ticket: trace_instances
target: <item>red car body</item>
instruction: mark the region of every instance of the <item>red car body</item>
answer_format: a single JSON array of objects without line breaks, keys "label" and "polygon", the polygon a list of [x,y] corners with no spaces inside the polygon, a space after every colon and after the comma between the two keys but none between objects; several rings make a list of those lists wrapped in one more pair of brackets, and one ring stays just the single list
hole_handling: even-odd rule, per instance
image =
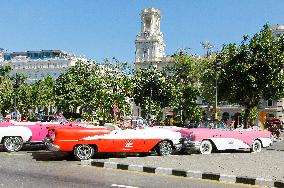
[{"label": "red car body", "polygon": [[158,148],[158,153],[162,155],[166,155],[171,154],[173,149],[178,150],[181,148],[180,138],[181,140],[181,134],[177,132],[173,132],[169,130],[163,130],[151,128],[140,129],[136,130],[132,129],[122,130],[112,130],[101,127],[98,127],[90,129],[76,128],[56,128],[54,136],[46,141],[46,146],[47,144],[49,150],[55,151],[74,152],[76,158],[80,160],[90,159],[94,154],[96,152],[109,152],[111,153],[116,152],[131,153],[135,152],[142,153],[146,153],[151,151],[156,148]]}]

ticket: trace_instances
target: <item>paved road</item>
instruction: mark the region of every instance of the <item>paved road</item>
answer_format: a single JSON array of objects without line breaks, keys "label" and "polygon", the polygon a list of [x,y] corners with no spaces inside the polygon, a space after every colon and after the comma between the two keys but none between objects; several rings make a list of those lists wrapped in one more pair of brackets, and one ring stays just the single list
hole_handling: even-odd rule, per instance
[{"label": "paved road", "polygon": [[93,187],[123,187],[128,188],[139,187],[160,187],[158,188],[165,187],[210,187],[250,187],[248,186],[239,184],[221,183],[214,181],[209,181],[180,177],[157,175],[119,170],[98,168],[87,166],[81,166],[79,161],[75,161],[73,160],[65,154],[59,154],[55,155],[49,151],[37,150],[42,148],[26,148],[26,151],[22,151],[15,153],[0,152],[0,187],[9,188],[20,188],[24,187],[35,188],[41,187],[42,188],[57,187],[64,188],[77,187],[84,188]]},{"label": "paved road", "polygon": [[235,151],[219,152],[208,155],[195,154],[187,155],[175,155],[162,157],[158,156],[138,157],[133,157],[121,158],[113,157],[99,160],[105,162],[113,162],[121,164],[132,165],[138,165],[157,168],[158,167],[177,169],[205,172],[210,172],[216,174],[234,175],[239,177],[262,178],[269,180],[278,181],[284,181],[284,142],[283,140],[279,142],[275,142],[270,148],[264,149],[259,153],[251,153],[245,150],[243,151]]}]

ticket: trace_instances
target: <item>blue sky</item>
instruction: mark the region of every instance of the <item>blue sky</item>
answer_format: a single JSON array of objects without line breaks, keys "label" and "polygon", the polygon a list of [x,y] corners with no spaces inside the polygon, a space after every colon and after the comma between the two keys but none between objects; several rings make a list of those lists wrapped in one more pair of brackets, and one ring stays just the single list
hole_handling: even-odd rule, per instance
[{"label": "blue sky", "polygon": [[160,9],[161,13],[161,30],[164,35],[164,39],[166,46],[166,55],[172,55],[178,48],[190,48],[192,53],[199,54],[205,53],[200,44],[203,41],[209,41],[214,44],[214,51],[219,50],[224,43],[234,42],[239,44],[243,35],[247,34],[251,35],[259,31],[266,22],[272,25],[278,24],[284,24],[284,0],[175,0],[126,0],[2,0],[0,4],[0,47],[10,51],[43,50],[58,49],[70,52],[79,55],[84,55],[88,58],[101,62],[105,58],[110,58],[115,57],[121,61],[133,62],[134,58],[135,46],[134,41],[136,36],[140,30],[140,13],[142,9],[152,7]]}]

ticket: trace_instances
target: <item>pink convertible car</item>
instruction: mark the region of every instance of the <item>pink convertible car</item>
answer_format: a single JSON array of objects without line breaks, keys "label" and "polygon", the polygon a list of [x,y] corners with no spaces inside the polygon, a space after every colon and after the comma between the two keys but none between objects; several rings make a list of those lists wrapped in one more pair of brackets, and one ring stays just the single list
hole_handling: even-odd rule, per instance
[{"label": "pink convertible car", "polygon": [[32,133],[32,138],[30,142],[32,144],[40,144],[44,143],[44,140],[48,133],[48,127],[61,127],[80,126],[85,127],[85,125],[83,123],[79,122],[66,122],[63,124],[62,124],[59,122],[27,122],[9,121],[11,122],[6,121],[4,122],[0,122],[0,127],[17,126],[21,126],[26,127],[30,129]]},{"label": "pink convertible car", "polygon": [[202,154],[210,154],[214,150],[230,150],[249,149],[253,152],[260,152],[262,148],[270,146],[272,143],[272,137],[270,132],[266,130],[239,129],[239,130],[216,129],[204,128],[187,128],[169,127],[167,128],[181,133],[183,138],[187,138],[184,145],[184,150],[189,151],[198,151]]}]

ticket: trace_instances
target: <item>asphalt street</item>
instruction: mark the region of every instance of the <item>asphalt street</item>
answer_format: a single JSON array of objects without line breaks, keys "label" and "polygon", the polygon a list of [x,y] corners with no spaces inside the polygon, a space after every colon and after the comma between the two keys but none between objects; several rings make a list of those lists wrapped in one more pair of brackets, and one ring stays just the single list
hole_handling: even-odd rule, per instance
[{"label": "asphalt street", "polygon": [[120,170],[99,168],[88,166],[81,166],[79,161],[75,161],[69,156],[63,153],[55,154],[51,152],[43,150],[45,148],[33,147],[26,147],[24,151],[20,151],[16,153],[12,153],[0,152],[0,186],[6,188],[23,188],[21,187],[35,188],[42,187],[40,188],[58,187],[63,188],[78,187],[82,188],[95,187],[123,187],[128,188],[157,187],[162,188],[173,187],[207,187],[225,187],[229,188],[234,187],[253,187],[241,184],[223,183],[215,181],[171,176],[151,174],[139,172],[133,172]]},{"label": "asphalt street", "polygon": [[196,154],[184,155],[179,154],[175,155],[160,157],[162,156],[152,155],[145,157],[130,156],[118,158],[119,157],[113,157],[98,159],[94,159],[100,162],[104,162],[115,163],[125,165],[132,165],[156,168],[160,168],[179,169],[187,171],[204,172],[204,173],[208,172],[216,174],[220,174],[232,176],[243,177],[256,178],[274,181],[284,181],[284,140],[272,143],[274,144],[268,148],[263,148],[263,151],[256,153],[252,153],[248,150],[241,150],[237,151],[233,150],[229,151],[221,151],[207,155]]}]

